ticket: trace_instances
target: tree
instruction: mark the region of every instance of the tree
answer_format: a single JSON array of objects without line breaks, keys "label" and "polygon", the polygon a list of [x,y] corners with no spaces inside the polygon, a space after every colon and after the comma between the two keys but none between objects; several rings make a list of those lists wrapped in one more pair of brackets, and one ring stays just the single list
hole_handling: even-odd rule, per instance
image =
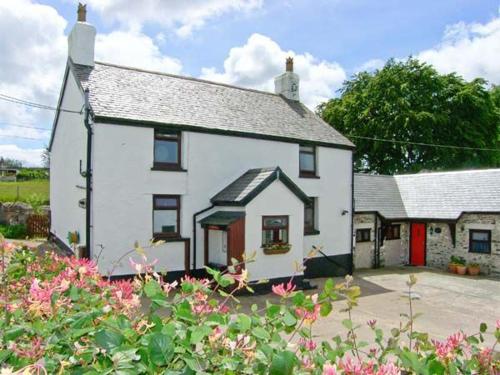
[{"label": "tree", "polygon": [[[372,73],[362,72],[345,82],[340,90],[340,96],[320,105],[317,111],[323,119],[352,140],[356,144],[355,161],[355,169],[359,171],[389,174],[407,172],[417,172],[424,169],[436,170],[493,166],[500,166],[500,151],[485,151],[426,146],[407,143],[439,144],[465,147],[499,149],[498,135],[500,131],[500,112],[495,103],[499,95],[487,90],[485,80],[478,79],[468,82],[456,74],[441,75],[431,66],[412,58],[402,62],[390,59],[383,68]],[[393,140],[401,143],[373,140],[368,138]]]},{"label": "tree", "polygon": [[46,148],[42,151],[41,155],[41,159],[42,165],[44,168],[50,168],[50,152],[48,146],[46,146]]},{"label": "tree", "polygon": [[0,156],[0,168],[8,168],[17,169],[22,168],[23,164],[22,161],[15,159],[4,157]]}]

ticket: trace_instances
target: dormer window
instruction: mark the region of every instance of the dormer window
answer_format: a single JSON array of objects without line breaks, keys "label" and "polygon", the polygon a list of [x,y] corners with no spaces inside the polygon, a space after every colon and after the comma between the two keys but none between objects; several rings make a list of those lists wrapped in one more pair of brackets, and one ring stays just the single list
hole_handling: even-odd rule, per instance
[{"label": "dormer window", "polygon": [[315,146],[311,145],[300,145],[299,154],[299,177],[316,177],[316,150]]},{"label": "dormer window", "polygon": [[154,168],[169,170],[181,170],[181,134],[177,132],[171,132],[159,130],[155,130],[154,149]]}]

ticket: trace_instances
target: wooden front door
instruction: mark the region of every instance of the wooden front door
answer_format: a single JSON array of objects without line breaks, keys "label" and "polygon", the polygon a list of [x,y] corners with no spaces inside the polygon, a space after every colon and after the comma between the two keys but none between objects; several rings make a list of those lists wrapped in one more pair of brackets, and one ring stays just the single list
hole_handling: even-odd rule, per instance
[{"label": "wooden front door", "polygon": [[[241,218],[228,226],[227,231],[228,238],[227,265],[231,265],[231,258],[236,258],[239,262],[243,262],[243,255],[245,250],[245,219]],[[240,270],[244,268],[244,264],[242,263],[239,267]]]},{"label": "wooden front door", "polygon": [[416,266],[424,266],[426,262],[425,256],[426,238],[426,223],[411,223],[410,246],[410,264]]}]

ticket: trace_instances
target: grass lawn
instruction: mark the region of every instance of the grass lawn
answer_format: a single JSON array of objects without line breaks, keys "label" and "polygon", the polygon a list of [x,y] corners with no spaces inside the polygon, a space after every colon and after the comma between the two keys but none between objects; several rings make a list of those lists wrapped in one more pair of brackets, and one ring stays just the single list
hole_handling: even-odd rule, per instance
[{"label": "grass lawn", "polygon": [[25,201],[29,196],[33,194],[37,194],[41,196],[48,205],[49,199],[49,179],[40,179],[38,180],[33,180],[14,182],[0,182],[0,202]]}]

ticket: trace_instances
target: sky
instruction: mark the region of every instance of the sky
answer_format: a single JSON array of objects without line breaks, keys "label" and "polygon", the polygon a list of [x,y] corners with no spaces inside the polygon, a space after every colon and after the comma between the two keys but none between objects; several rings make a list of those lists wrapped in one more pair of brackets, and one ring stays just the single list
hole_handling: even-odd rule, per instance
[{"label": "sky", "polygon": [[[302,102],[312,109],[322,102],[337,95],[343,81],[360,71],[380,68],[388,58],[404,59],[411,55],[431,64],[442,73],[456,72],[468,80],[480,77],[487,79],[490,84],[500,84],[500,0],[282,0],[87,0],[87,20],[97,28],[96,60],[170,73],[197,77],[252,88],[273,91],[273,79],[284,70],[285,58],[293,55],[295,70],[301,78],[300,94]],[[56,107],[67,57],[67,36],[76,20],[77,0],[0,0],[0,94]],[[40,153],[47,146],[55,111],[38,109],[0,100],[0,156],[16,158],[31,166],[40,165]]]}]

